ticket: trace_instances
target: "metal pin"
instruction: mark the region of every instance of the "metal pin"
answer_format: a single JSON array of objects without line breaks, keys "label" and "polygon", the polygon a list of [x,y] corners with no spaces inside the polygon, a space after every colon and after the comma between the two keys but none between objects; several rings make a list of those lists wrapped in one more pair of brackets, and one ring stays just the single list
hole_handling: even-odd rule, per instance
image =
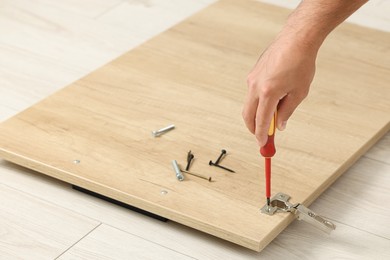
[{"label": "metal pin", "polygon": [[194,158],[194,156],[191,152],[191,149],[188,153],[187,158],[187,165],[185,170],[188,171],[191,164],[191,162]]},{"label": "metal pin", "polygon": [[184,176],[183,176],[182,172],[181,172],[176,160],[173,160],[172,163],[172,165],[176,174],[176,178],[180,181],[183,181],[184,180]]},{"label": "metal pin", "polygon": [[211,166],[215,166],[230,172],[234,173],[236,172],[230,169],[225,167],[218,164],[213,163],[210,159],[209,165]]},{"label": "metal pin", "polygon": [[216,163],[213,163],[218,165],[222,158],[227,152],[226,150],[222,149],[221,152],[220,156],[218,158],[215,162]]},{"label": "metal pin", "polygon": [[210,177],[208,177],[198,174],[184,170],[182,171],[193,176],[201,178],[209,181],[210,183],[212,180],[212,178]]},{"label": "metal pin", "polygon": [[152,130],[152,135],[155,137],[157,137],[175,128],[175,125],[171,124],[173,125],[170,125],[161,129],[153,131]]}]

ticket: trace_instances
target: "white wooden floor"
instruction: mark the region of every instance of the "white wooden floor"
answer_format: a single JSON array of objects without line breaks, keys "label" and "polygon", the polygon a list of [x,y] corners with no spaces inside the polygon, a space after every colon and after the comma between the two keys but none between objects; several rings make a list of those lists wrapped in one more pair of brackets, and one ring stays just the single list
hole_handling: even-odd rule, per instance
[{"label": "white wooden floor", "polygon": [[[324,235],[306,224],[295,221],[261,253],[256,253],[172,222],[163,223],[72,190],[69,185],[4,161],[0,161],[0,259],[213,259],[390,259],[390,150],[390,132],[379,142],[312,205],[312,209],[332,219],[337,225],[336,231],[330,236]],[[45,0],[2,0],[0,4],[0,122],[12,116],[61,88],[143,42],[210,4],[215,0],[86,0],[82,1],[70,0],[57,1]],[[390,32],[390,0],[372,0],[349,20],[353,22]],[[269,1],[284,6],[294,6],[300,1]]]}]

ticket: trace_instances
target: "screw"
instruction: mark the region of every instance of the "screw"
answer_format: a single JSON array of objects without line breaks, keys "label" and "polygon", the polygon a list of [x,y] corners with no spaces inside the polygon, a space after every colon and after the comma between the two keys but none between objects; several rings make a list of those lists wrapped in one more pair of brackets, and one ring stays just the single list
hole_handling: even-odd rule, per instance
[{"label": "screw", "polygon": [[182,172],[184,172],[193,176],[207,180],[210,182],[212,181],[212,177],[207,177],[199,174],[193,173],[185,170]]},{"label": "screw", "polygon": [[165,190],[161,190],[161,192],[159,192],[163,195],[166,195],[168,192]]},{"label": "screw", "polygon": [[218,158],[215,163],[216,164],[218,165],[222,158],[227,152],[226,150],[222,149],[221,152],[220,156]]},{"label": "screw", "polygon": [[157,137],[175,128],[175,125],[170,125],[168,126],[158,130],[152,131],[152,135],[155,137]]},{"label": "screw", "polygon": [[179,181],[183,181],[184,179],[184,177],[181,172],[176,160],[173,160],[172,163],[172,165],[174,169],[176,176],[176,177]]},{"label": "screw", "polygon": [[192,160],[194,157],[195,156],[191,153],[191,149],[188,153],[187,158],[187,165],[185,169],[187,171],[188,171]]},{"label": "screw", "polygon": [[234,173],[236,172],[232,170],[223,166],[213,163],[210,159],[209,165],[211,166],[215,166],[230,172]]},{"label": "screw", "polygon": [[82,161],[78,160],[74,160],[73,162],[74,164],[78,164]]}]

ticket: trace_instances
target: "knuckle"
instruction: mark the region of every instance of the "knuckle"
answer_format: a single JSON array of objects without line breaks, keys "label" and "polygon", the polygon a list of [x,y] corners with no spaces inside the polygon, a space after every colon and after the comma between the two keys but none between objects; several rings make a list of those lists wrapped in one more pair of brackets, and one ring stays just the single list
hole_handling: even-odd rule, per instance
[{"label": "knuckle", "polygon": [[247,76],[246,82],[247,80],[247,85],[249,88],[253,88],[256,84],[256,81],[254,77],[250,74]]},{"label": "knuckle", "polygon": [[298,99],[300,99],[300,101],[301,101],[307,97],[309,93],[309,90],[307,89],[305,89],[301,91],[298,93]]},{"label": "knuckle", "polygon": [[274,89],[272,85],[268,84],[264,84],[264,86],[263,84],[260,90],[260,95],[265,98],[267,98],[271,97],[274,93]]}]

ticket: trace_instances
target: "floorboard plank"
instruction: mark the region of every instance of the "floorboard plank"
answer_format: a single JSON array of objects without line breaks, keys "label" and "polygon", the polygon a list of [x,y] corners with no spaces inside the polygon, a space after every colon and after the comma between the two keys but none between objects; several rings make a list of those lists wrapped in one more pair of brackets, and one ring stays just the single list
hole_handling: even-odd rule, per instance
[{"label": "floorboard plank", "polygon": [[51,204],[16,190],[0,184],[0,203],[1,207],[0,214],[0,259],[53,259],[75,243],[96,226],[100,223],[73,212]]},{"label": "floorboard plank", "polygon": [[[144,1],[130,2],[115,0],[108,1],[92,0],[79,2],[73,0],[58,2],[43,0],[36,2],[20,0],[2,2],[0,10],[0,34],[8,36],[0,38],[0,106],[0,122],[35,103],[64,86],[69,84],[118,56],[124,52],[140,44],[205,6],[214,0],[208,0],[188,2],[177,1],[178,6],[170,5],[163,1]],[[121,8],[114,8],[119,3],[126,11],[121,13]],[[130,15],[136,9],[139,16]],[[146,25],[151,29],[145,30]],[[118,27],[119,22],[124,24]]]},{"label": "floorboard plank", "polygon": [[319,214],[322,214],[340,222],[371,233],[390,239],[390,209],[385,202],[390,201],[390,192],[389,188],[390,178],[390,165],[374,160],[367,158],[362,158],[327,190],[321,196],[311,207],[315,211]]},{"label": "floorboard plank", "polygon": [[343,224],[336,221],[337,229],[330,235],[323,233],[301,221],[295,221],[279,236],[275,239],[271,245],[264,250],[262,256],[268,256],[264,259],[390,259],[390,250],[389,246],[390,240],[359,230]]},{"label": "floorboard plank", "polygon": [[[347,19],[348,22],[357,24],[363,26],[390,32],[390,28],[389,26],[390,20],[388,14],[390,11],[390,2],[385,0],[370,0],[361,8]],[[292,9],[296,7],[301,1],[299,0],[258,0],[258,1],[272,4]]]},{"label": "floorboard plank", "polygon": [[163,1],[165,0],[154,0],[150,1],[124,1],[119,5],[98,17],[97,18],[98,21],[111,26],[122,29],[124,31],[131,32],[131,34],[138,38],[148,39],[156,35],[181,21],[185,18],[193,14],[207,6],[217,1],[217,0],[185,1],[179,0]]},{"label": "floorboard plank", "polygon": [[96,229],[57,259],[62,260],[91,259],[117,259],[119,260],[126,259],[194,259],[193,258],[182,254],[175,251],[151,242],[139,237],[127,233],[112,227],[103,224]]},{"label": "floorboard plank", "polygon": [[385,163],[389,165],[390,165],[390,132],[389,132],[374,146],[364,155],[365,157]]}]

